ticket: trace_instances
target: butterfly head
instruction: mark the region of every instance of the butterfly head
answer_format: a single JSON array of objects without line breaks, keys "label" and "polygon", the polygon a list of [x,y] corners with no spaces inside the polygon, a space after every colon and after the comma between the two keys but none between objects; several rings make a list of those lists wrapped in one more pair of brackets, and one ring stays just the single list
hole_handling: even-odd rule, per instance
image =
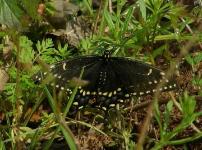
[{"label": "butterfly head", "polygon": [[109,50],[105,50],[103,56],[107,61],[111,56],[111,52]]}]

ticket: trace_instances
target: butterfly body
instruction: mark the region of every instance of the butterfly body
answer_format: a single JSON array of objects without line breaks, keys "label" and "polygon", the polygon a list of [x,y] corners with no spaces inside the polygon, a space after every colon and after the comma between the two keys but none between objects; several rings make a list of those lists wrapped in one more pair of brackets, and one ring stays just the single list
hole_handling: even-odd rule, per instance
[{"label": "butterfly body", "polygon": [[[55,84],[56,88],[63,90],[69,91],[68,82],[74,78],[79,78],[83,67],[83,71],[82,80],[87,81],[87,84],[83,86],[80,86],[77,93],[73,104],[79,108],[88,105],[93,106],[97,106],[105,108],[112,106],[113,107],[116,103],[121,103],[133,96],[139,96],[151,94],[157,91],[157,90],[164,91],[172,90],[176,88],[176,84],[173,80],[169,81],[165,78],[165,73],[158,69],[150,65],[130,58],[120,57],[111,57],[109,52],[107,50],[103,56],[82,56],[61,62],[55,64],[50,66],[50,71],[55,78]],[[157,85],[164,80],[166,84],[160,89],[156,89]],[[38,75],[36,79],[37,80],[41,79]],[[43,73],[44,76],[47,73]]]}]

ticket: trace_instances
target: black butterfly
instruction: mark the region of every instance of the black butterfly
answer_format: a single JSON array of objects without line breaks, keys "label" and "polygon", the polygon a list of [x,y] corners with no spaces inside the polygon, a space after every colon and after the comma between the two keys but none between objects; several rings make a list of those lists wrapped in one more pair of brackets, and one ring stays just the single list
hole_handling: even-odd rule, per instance
[{"label": "black butterfly", "polygon": [[[73,105],[81,108],[86,105],[93,106],[98,106],[104,109],[115,106],[115,104],[124,102],[124,100],[128,99],[133,96],[139,96],[151,94],[157,91],[156,86],[165,79],[166,85],[157,90],[163,91],[167,91],[172,90],[176,88],[176,84],[174,80],[169,81],[164,77],[165,73],[158,69],[150,65],[130,58],[118,57],[111,57],[109,51],[105,51],[102,56],[82,56],[57,63],[50,66],[50,71],[56,79],[55,84],[56,88],[66,91],[71,93],[71,89],[67,86],[69,81],[74,78],[79,78],[82,68],[84,68],[82,79],[89,83],[84,86],[80,86],[75,98]],[[36,75],[35,79],[39,81],[49,73],[45,72],[41,75]]]}]

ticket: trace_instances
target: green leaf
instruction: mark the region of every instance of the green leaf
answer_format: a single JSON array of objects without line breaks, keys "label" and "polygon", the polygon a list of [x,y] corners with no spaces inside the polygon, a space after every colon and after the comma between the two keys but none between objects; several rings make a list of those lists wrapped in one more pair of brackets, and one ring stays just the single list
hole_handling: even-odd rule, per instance
[{"label": "green leaf", "polygon": [[32,48],[32,43],[33,45],[32,41],[30,41],[27,37],[23,36],[21,36],[20,39],[20,54],[19,58],[20,62],[25,63],[31,63],[34,58],[34,50]]},{"label": "green leaf", "polygon": [[199,77],[195,77],[192,79],[192,83],[197,86],[202,86],[202,79]]},{"label": "green leaf", "polygon": [[122,33],[123,35],[126,31],[129,25],[129,23],[131,20],[132,14],[133,16],[134,8],[132,7],[131,6],[128,10],[127,14],[126,19],[123,25]]},{"label": "green leaf", "polygon": [[91,2],[88,0],[83,0],[83,2],[90,14],[91,15],[93,15],[92,2],[91,0]]},{"label": "green leaf", "polygon": [[23,6],[24,10],[25,9],[29,16],[35,19],[37,19],[38,14],[37,11],[38,6],[39,2],[39,0],[33,0],[35,1],[31,0],[21,0],[21,2]]},{"label": "green leaf", "polygon": [[141,14],[143,19],[146,21],[146,5],[144,0],[138,0],[138,2],[140,9]]},{"label": "green leaf", "polygon": [[153,58],[155,58],[160,55],[162,55],[165,50],[167,46],[166,44],[164,45],[163,45],[154,50],[152,53]]},{"label": "green leaf", "polygon": [[188,54],[185,58],[188,63],[192,66],[195,64],[194,61],[194,59],[189,55]]},{"label": "green leaf", "polygon": [[106,10],[104,10],[104,16],[107,22],[109,27],[112,32],[115,30],[115,26],[113,22],[112,17],[108,11]]},{"label": "green leaf", "polygon": [[0,149],[2,150],[6,150],[6,148],[4,144],[4,142],[0,136]]},{"label": "green leaf", "polygon": [[6,93],[7,99],[8,100],[13,103],[14,103],[16,99],[15,95],[16,97],[15,93],[15,89],[16,85],[15,83],[7,83],[4,89],[5,93]]},{"label": "green leaf", "polygon": [[162,128],[161,115],[159,108],[159,106],[157,100],[155,100],[154,105],[154,113],[155,111],[154,115],[156,120],[159,126],[160,130],[161,137],[162,136],[163,130]]},{"label": "green leaf", "polygon": [[196,106],[196,102],[193,96],[189,96],[186,91],[184,94],[184,97],[182,98],[180,98],[180,102],[182,107],[182,111],[184,115],[183,116],[184,118],[188,118],[194,114],[195,106]]},{"label": "green leaf", "polygon": [[197,64],[201,62],[202,60],[202,52],[198,53],[194,58],[194,62]]},{"label": "green leaf", "polygon": [[38,55],[40,55],[41,59],[42,59],[46,62],[49,63],[53,63],[57,61],[55,58],[52,57],[56,55],[56,49],[52,47],[54,47],[53,41],[50,39],[46,39],[40,42],[39,40],[36,45],[36,46],[39,53]]},{"label": "green leaf", "polygon": [[[58,56],[59,56],[63,59],[69,58],[67,57],[69,56],[71,51],[69,50],[70,51],[67,50],[68,46],[66,43],[63,48],[59,42],[58,49],[58,51],[56,51]],[[59,61],[59,60],[58,59],[58,61]]]},{"label": "green leaf", "polygon": [[164,113],[164,130],[166,130],[169,124],[170,119],[170,115],[173,108],[173,102],[171,101],[169,101],[166,106],[166,109]]},{"label": "green leaf", "polygon": [[19,28],[21,26],[21,22],[20,22],[22,15],[22,10],[18,7],[17,2],[16,0],[0,0],[0,23],[3,24],[7,25],[10,28]]}]

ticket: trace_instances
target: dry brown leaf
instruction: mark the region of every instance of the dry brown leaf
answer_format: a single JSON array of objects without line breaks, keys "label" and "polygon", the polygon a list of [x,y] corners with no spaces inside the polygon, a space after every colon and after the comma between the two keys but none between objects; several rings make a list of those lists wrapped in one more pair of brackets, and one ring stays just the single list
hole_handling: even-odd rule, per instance
[{"label": "dry brown leaf", "polygon": [[5,70],[0,69],[0,92],[3,91],[4,88],[6,83],[7,83],[7,82],[9,78],[8,74],[4,71]]}]

